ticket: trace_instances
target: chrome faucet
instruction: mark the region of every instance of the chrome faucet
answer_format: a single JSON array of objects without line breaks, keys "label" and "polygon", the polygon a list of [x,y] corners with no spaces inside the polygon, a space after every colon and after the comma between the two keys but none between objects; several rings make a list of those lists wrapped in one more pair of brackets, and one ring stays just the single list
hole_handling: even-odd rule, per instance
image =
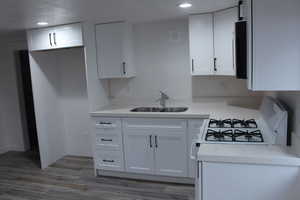
[{"label": "chrome faucet", "polygon": [[161,106],[161,107],[165,108],[166,106],[166,100],[170,99],[169,98],[169,96],[165,93],[161,91],[160,92],[161,97],[156,101],[159,101]]}]

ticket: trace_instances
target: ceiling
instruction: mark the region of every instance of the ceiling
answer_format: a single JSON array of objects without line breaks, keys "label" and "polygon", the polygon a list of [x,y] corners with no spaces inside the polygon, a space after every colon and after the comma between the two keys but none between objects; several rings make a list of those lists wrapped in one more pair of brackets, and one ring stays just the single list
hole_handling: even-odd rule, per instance
[{"label": "ceiling", "polygon": [[179,4],[183,0],[1,0],[0,15],[0,33],[9,32],[31,28],[37,27],[36,23],[40,21],[45,21],[49,22],[49,25],[55,25],[88,20],[98,23],[119,20],[125,20],[133,22],[140,22],[157,20],[175,18],[186,16],[193,13],[200,13],[225,8],[233,5],[237,3],[237,0],[186,0],[193,3],[193,7],[188,9],[182,9],[177,7],[178,2]]}]

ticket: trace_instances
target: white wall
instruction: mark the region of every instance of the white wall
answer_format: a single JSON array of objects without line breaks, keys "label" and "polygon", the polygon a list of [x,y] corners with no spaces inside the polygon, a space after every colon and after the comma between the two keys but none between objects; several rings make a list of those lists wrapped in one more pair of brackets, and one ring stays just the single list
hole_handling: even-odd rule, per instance
[{"label": "white wall", "polygon": [[92,156],[92,150],[91,146],[92,142],[90,137],[89,128],[89,105],[87,93],[87,87],[85,73],[84,51],[83,48],[76,48],[72,49],[61,50],[57,52],[58,64],[60,71],[60,96],[61,106],[63,113],[64,129],[66,136],[66,153],[69,155]]},{"label": "white wall", "polygon": [[18,93],[17,82],[16,70],[17,64],[15,55],[15,51],[20,50],[28,48],[26,42],[24,35],[13,35],[13,36],[1,38],[0,41],[0,153],[2,153],[10,150],[19,151],[23,151],[28,148],[28,144],[26,143],[26,139],[23,133],[21,117],[20,109],[20,105]]},{"label": "white wall", "polygon": [[245,97],[261,95],[261,93],[255,93],[247,90],[246,81],[233,78],[219,77],[196,77],[192,78],[190,74],[189,61],[188,25],[188,19],[177,19],[175,20],[137,24],[134,27],[135,64],[137,69],[137,77],[130,80],[114,80],[110,81],[110,95],[116,99],[120,98],[153,99],[157,98],[160,90],[166,91],[172,99],[181,100],[192,100],[193,98],[206,97]]}]

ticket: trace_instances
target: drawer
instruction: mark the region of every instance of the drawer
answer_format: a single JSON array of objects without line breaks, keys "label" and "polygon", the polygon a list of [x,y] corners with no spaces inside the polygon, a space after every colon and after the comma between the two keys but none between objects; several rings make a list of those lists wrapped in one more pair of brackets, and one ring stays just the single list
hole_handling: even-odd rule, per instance
[{"label": "drawer", "polygon": [[96,133],[96,147],[99,148],[108,148],[117,150],[121,150],[122,148],[122,138],[121,134],[115,133],[106,133],[108,134],[103,133],[99,134],[100,133]]},{"label": "drawer", "polygon": [[129,129],[143,128],[144,129],[166,129],[181,130],[185,130],[187,126],[187,122],[186,120],[178,119],[155,119],[149,118],[151,119],[126,118],[128,119],[124,119],[123,122],[124,128]]},{"label": "drawer", "polygon": [[121,151],[109,151],[97,149],[95,153],[95,165],[96,169],[104,170],[123,171],[124,171],[124,167],[123,154]]},{"label": "drawer", "polygon": [[121,119],[117,118],[94,118],[95,126],[95,127],[97,130],[108,131],[117,130],[121,130]]}]

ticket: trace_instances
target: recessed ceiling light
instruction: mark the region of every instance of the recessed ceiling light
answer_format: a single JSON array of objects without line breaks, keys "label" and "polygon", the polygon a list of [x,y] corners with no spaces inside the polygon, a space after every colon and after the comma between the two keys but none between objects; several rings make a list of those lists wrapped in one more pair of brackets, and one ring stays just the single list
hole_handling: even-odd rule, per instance
[{"label": "recessed ceiling light", "polygon": [[41,26],[45,26],[48,25],[48,22],[38,22],[37,25]]},{"label": "recessed ceiling light", "polygon": [[192,4],[187,2],[183,2],[185,3],[180,3],[178,6],[178,7],[183,8],[188,8],[192,7]]}]

